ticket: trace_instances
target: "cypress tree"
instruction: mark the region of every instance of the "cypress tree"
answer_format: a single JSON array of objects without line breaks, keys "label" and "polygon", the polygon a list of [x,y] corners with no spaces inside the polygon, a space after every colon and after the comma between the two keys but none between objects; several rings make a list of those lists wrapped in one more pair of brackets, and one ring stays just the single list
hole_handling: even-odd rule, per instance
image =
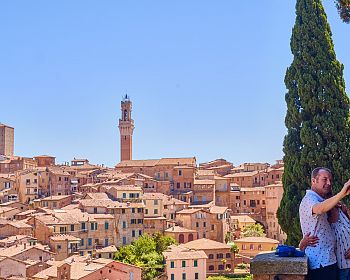
[{"label": "cypress tree", "polygon": [[345,22],[348,23],[350,22],[350,0],[335,0],[336,6],[341,19]]},{"label": "cypress tree", "polygon": [[349,122],[349,99],[345,92],[345,84],[343,76],[343,65],[337,60],[331,37],[331,31],[321,0],[297,0],[296,7],[296,19],[291,38],[291,49],[294,56],[293,62],[286,72],[285,83],[287,90],[285,97],[287,108],[285,123],[287,131],[284,141],[284,173],[283,177],[284,193],[277,215],[282,230],[288,234],[287,243],[296,246],[302,237],[299,220],[299,204],[307,189],[310,189],[310,176],[312,169],[318,166],[330,167],[334,174],[333,192],[338,192],[350,175],[350,152],[349,139],[350,135]]}]

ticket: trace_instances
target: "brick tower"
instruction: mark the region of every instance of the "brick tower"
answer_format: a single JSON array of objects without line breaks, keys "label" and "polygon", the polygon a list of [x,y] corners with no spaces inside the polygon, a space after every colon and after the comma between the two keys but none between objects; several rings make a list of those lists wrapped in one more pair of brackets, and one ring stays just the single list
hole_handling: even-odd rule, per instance
[{"label": "brick tower", "polygon": [[130,160],[132,160],[132,138],[134,127],[134,122],[131,117],[132,105],[132,103],[128,95],[124,95],[123,100],[121,102],[121,119],[119,119],[120,141],[120,147],[121,161]]}]

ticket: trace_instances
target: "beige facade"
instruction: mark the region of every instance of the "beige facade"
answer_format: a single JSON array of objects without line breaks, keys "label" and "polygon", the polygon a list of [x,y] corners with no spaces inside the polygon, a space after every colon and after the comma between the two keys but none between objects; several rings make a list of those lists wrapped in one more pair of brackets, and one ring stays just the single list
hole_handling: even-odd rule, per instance
[{"label": "beige facade", "polygon": [[194,250],[200,250],[204,251],[208,258],[207,261],[207,274],[215,274],[220,273],[224,274],[229,272],[230,274],[234,272],[234,255],[231,251],[231,247],[229,245],[219,242],[207,239],[199,239],[182,245],[188,248]]},{"label": "beige facade", "polygon": [[281,201],[283,194],[283,186],[281,182],[277,184],[273,184],[265,186],[266,198],[266,221],[267,227],[266,231],[267,237],[279,240],[282,243],[284,243],[287,237],[285,233],[282,230],[278,222],[277,215],[277,211]]},{"label": "beige facade", "polygon": [[4,157],[0,156],[0,174],[10,173],[14,173],[18,171],[35,168],[37,164],[35,160],[31,158],[21,157],[16,156],[10,157]]},{"label": "beige facade", "polygon": [[202,280],[206,279],[206,263],[207,257],[203,250],[192,250],[185,247],[181,245],[180,246],[172,245],[163,253],[166,265],[166,273],[167,279],[172,280],[184,279],[193,280],[199,279]]},{"label": "beige facade", "polygon": [[279,243],[279,241],[277,240],[264,237],[247,237],[243,238],[234,240],[234,243],[238,246],[239,250],[239,254],[250,257],[253,257],[262,252],[271,251],[272,251],[276,248]]},{"label": "beige facade", "polygon": [[180,244],[186,243],[197,239],[197,232],[194,230],[192,230],[178,226],[173,226],[167,229],[166,228],[164,235],[173,237],[176,241]]},{"label": "beige facade", "polygon": [[14,128],[0,123],[0,155],[9,156],[13,156],[14,154]]}]

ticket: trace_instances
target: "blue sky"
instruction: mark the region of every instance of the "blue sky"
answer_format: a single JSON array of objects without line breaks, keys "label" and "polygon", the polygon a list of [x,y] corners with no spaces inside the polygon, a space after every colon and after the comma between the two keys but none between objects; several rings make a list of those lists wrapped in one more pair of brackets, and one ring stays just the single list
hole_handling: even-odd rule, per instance
[{"label": "blue sky", "polygon": [[[223,157],[235,164],[252,161],[273,162],[283,156],[282,145],[285,133],[284,118],[286,112],[284,74],[292,59],[289,45],[291,32],[295,18],[295,1],[272,0],[268,1],[211,1],[205,0],[143,1],[24,1],[10,0],[0,2],[0,121],[15,127],[15,151],[17,155],[28,156],[47,154],[56,156],[58,162],[68,161],[75,157],[89,158],[92,163],[105,164],[112,166],[119,161],[119,133],[117,128],[122,95],[128,92],[133,102],[133,116],[135,123],[133,158],[138,159],[195,156],[201,162]],[[345,82],[350,83],[349,25],[342,23],[338,17],[332,0],[324,2],[333,33],[333,38],[338,59],[345,65]]]}]

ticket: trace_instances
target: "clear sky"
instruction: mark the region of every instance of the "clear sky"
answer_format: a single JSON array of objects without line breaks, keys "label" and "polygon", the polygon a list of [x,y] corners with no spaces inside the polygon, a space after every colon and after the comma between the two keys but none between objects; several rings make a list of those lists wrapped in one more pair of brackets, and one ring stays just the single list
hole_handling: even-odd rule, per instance
[{"label": "clear sky", "polygon": [[[95,1],[81,0],[39,1],[9,0],[0,2],[0,122],[15,127],[15,154],[23,156],[46,154],[56,156],[59,163],[78,157],[89,158],[91,163],[115,165],[120,159],[118,122],[121,98],[127,91],[133,102],[133,116],[135,123],[133,154],[134,159],[196,156],[198,163],[222,157],[236,164],[244,162],[260,161],[272,163],[283,156],[282,145],[285,133],[284,118],[286,113],[284,75],[292,59],[289,45],[291,33],[295,18],[295,1],[275,0],[264,1],[202,0],[181,0]],[[341,23],[332,0],[324,2],[333,33],[333,38],[338,59],[345,65],[345,81],[350,84],[349,25]]]}]

